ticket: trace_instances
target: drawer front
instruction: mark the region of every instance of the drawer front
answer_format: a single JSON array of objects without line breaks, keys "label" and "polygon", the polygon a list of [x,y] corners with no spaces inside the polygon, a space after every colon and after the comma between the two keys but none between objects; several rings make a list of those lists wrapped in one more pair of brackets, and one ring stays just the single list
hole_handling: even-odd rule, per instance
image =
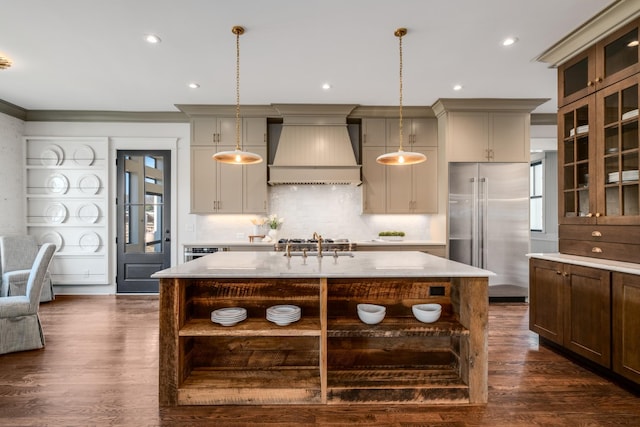
[{"label": "drawer front", "polygon": [[601,225],[559,225],[559,239],[576,240],[630,244],[638,244],[640,241],[640,226],[623,226]]},{"label": "drawer front", "polygon": [[596,258],[613,260],[636,263],[640,262],[640,244],[633,245],[624,243],[598,242],[581,240],[559,239],[559,249],[560,253],[574,255]]}]

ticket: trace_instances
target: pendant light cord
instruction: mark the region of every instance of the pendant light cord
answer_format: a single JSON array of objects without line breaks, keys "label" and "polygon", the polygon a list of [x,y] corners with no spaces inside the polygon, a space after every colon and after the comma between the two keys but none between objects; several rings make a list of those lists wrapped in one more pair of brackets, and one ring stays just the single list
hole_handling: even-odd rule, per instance
[{"label": "pendant light cord", "polygon": [[398,36],[399,38],[399,150],[403,152],[403,61],[402,38],[402,33]]},{"label": "pendant light cord", "polygon": [[236,37],[236,150],[240,150],[240,47],[239,40],[241,31],[235,31]]}]

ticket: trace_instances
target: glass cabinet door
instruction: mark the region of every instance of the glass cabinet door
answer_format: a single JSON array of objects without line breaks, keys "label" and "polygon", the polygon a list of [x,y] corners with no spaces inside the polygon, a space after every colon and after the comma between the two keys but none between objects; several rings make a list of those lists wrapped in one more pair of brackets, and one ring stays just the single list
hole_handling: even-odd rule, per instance
[{"label": "glass cabinet door", "polygon": [[601,216],[597,222],[605,224],[638,224],[640,219],[640,197],[639,162],[640,142],[638,130],[639,83],[640,78],[636,76],[623,81],[603,90],[598,96],[598,106],[603,110],[599,118],[602,122],[602,140],[598,147],[598,170],[600,182],[604,190],[599,193],[597,208]]},{"label": "glass cabinet door", "polygon": [[595,118],[594,97],[589,97],[583,101],[579,101],[562,108],[559,115],[559,181],[561,189],[560,194],[560,214],[559,223],[564,224],[574,224],[595,223],[595,194],[593,182],[595,150]]},{"label": "glass cabinet door", "polygon": [[639,72],[640,71],[639,50],[639,28],[638,21],[637,21],[619,30],[599,43],[598,42],[596,63],[598,68],[597,73],[596,80],[599,84],[600,88],[607,86]]}]

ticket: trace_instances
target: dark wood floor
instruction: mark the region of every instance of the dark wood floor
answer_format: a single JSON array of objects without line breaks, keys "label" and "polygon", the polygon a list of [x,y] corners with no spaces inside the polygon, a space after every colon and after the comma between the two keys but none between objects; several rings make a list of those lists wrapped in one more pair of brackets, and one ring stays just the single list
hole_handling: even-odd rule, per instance
[{"label": "dark wood floor", "polygon": [[489,405],[460,407],[367,405],[363,406],[228,407],[191,407],[158,409],[158,299],[152,296],[102,296],[78,297],[60,296],[54,302],[41,305],[41,317],[47,341],[46,349],[0,356],[0,426],[97,426],[110,425],[133,426],[193,426],[254,425],[291,426],[314,425],[431,426],[640,426],[640,398],[538,344],[537,335],[529,332],[527,326],[528,310],[526,304],[492,304],[490,308],[489,373]]}]

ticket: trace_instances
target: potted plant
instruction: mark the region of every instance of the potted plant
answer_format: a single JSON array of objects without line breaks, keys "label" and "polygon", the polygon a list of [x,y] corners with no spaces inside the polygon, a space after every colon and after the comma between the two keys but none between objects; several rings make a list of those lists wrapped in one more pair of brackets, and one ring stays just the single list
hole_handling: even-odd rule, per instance
[{"label": "potted plant", "polygon": [[392,241],[402,241],[405,235],[406,234],[402,231],[382,231],[378,233],[379,238],[383,240]]}]

